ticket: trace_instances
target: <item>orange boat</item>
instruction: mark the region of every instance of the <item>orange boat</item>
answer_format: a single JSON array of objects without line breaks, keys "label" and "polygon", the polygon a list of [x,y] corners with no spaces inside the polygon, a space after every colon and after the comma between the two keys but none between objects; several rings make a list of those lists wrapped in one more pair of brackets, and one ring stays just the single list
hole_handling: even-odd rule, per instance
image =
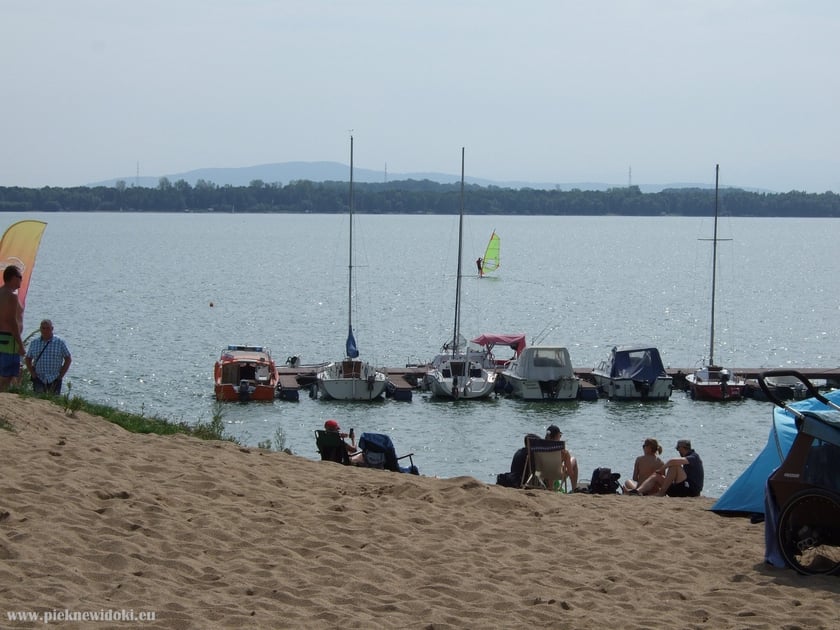
[{"label": "orange boat", "polygon": [[276,366],[268,350],[260,346],[250,346],[230,345],[224,349],[214,367],[215,398],[220,401],[272,401],[275,397],[278,381]]}]

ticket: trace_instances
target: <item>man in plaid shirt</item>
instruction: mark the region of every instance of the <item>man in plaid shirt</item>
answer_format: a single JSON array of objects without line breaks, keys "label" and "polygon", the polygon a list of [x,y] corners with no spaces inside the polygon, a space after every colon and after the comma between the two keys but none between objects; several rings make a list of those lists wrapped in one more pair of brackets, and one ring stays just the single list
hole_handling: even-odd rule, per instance
[{"label": "man in plaid shirt", "polygon": [[51,320],[45,319],[40,324],[40,337],[31,341],[26,352],[25,362],[31,376],[34,393],[49,393],[55,395],[61,394],[62,381],[72,361],[71,355],[64,341],[53,334],[53,325]]}]

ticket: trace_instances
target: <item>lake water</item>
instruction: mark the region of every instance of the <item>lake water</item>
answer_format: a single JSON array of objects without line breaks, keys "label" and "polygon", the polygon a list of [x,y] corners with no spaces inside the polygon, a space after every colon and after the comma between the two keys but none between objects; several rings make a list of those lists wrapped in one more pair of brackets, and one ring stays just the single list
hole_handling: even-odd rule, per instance
[{"label": "lake water", "polygon": [[[25,334],[36,329],[41,318],[51,317],[75,359],[68,376],[74,394],[133,412],[190,422],[211,420],[214,407],[212,369],[222,347],[231,344],[267,345],[281,365],[292,354],[309,363],[342,358],[347,327],[348,217],[339,215],[281,215],[6,213],[4,227],[24,218],[47,221],[27,301]],[[464,334],[525,332],[531,342],[567,345],[575,366],[593,367],[615,344],[649,342],[658,347],[668,367],[698,367],[708,355],[711,261],[712,218],[547,217],[467,216],[465,222],[462,328]],[[689,437],[706,464],[706,496],[719,496],[764,446],[770,426],[771,404],[748,400],[723,405],[693,401],[677,391],[669,402],[654,404],[595,402],[531,404],[504,398],[467,402],[434,401],[416,392],[412,402],[346,403],[313,400],[303,394],[300,401],[223,406],[227,432],[249,446],[281,435],[284,445],[303,457],[317,458],[312,431],[336,417],[344,429],[390,433],[400,454],[413,450],[422,474],[446,477],[469,475],[490,483],[507,467],[525,432],[542,433],[548,424],[559,424],[586,480],[595,467],[607,466],[627,477],[646,437],[657,437],[670,458],[677,438]],[[838,367],[839,263],[835,242],[836,220],[724,218],[719,229],[719,262],[716,361],[728,367]],[[362,357],[379,366],[392,367],[429,360],[453,332],[457,216],[359,216],[355,217],[354,326]],[[494,228],[502,237],[502,266],[497,278],[475,279],[474,264]]]}]

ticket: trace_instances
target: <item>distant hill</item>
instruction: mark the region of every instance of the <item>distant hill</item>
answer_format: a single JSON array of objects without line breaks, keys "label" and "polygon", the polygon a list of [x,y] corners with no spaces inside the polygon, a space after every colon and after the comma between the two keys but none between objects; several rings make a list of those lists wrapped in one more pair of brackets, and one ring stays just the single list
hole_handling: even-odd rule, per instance
[{"label": "distant hill", "polygon": [[[157,187],[161,177],[166,177],[173,183],[181,179],[194,186],[199,179],[212,182],[219,186],[246,186],[256,179],[268,184],[275,183],[287,184],[293,180],[328,181],[347,181],[349,177],[349,166],[338,162],[285,162],[234,168],[205,168],[179,173],[143,177],[126,176],[92,183],[87,185],[113,187],[119,179],[130,185],[151,188]],[[557,183],[513,181],[498,181],[466,176],[466,182],[486,187],[492,186],[515,189],[529,188],[536,189],[556,189],[566,191],[575,189],[597,191],[625,187],[627,184],[610,184],[598,182]],[[428,180],[440,183],[454,183],[460,181],[460,175],[429,172],[387,173],[387,181],[414,180]],[[668,184],[638,184],[639,189],[646,193],[654,193],[670,188],[713,188],[709,183],[672,183]],[[380,183],[385,181],[385,172],[355,167],[354,178],[357,182]],[[770,192],[756,189],[743,189],[755,192]]]}]

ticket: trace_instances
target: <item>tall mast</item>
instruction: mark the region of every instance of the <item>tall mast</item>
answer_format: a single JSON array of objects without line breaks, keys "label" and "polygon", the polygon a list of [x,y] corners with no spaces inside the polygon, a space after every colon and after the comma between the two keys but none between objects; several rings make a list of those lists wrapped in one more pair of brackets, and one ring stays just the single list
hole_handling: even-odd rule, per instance
[{"label": "tall mast", "polygon": [[464,147],[462,147],[461,177],[460,196],[459,223],[459,235],[457,264],[456,287],[455,315],[453,345],[453,355],[457,353],[460,334],[460,302],[461,286],[462,264],[462,239],[463,225],[464,203]]},{"label": "tall mast", "polygon": [[349,201],[349,253],[348,274],[349,278],[348,283],[348,330],[352,335],[352,290],[353,244],[353,219],[354,197],[353,166],[353,137],[351,134],[350,139],[350,178]]},{"label": "tall mast", "polygon": [[715,177],[714,227],[713,238],[712,286],[711,313],[710,340],[709,363],[710,367],[714,365],[714,345],[715,323],[715,311],[716,279],[717,249],[718,240],[717,236],[718,214],[719,186],[719,164],[716,164]]}]

